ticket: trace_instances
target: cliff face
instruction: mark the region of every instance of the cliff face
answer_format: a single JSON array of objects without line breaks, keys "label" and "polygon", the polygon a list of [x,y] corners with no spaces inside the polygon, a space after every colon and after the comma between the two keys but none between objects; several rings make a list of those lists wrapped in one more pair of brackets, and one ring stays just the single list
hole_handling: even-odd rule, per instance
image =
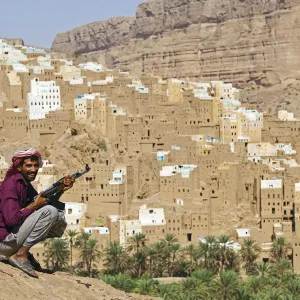
[{"label": "cliff face", "polygon": [[53,42],[52,51],[82,53],[80,60],[95,60],[105,64],[109,67],[114,67],[137,74],[143,72],[169,77],[186,78],[200,80],[214,80],[219,79],[236,83],[244,83],[252,80],[262,85],[271,85],[289,77],[296,77],[300,66],[300,60],[298,56],[298,49],[300,45],[300,0],[280,0],[276,1],[246,0],[156,0],[144,3],[138,6],[135,18],[118,18],[86,25],[67,32],[58,34]]},{"label": "cliff face", "polygon": [[135,20],[134,17],[126,17],[122,18],[114,18],[104,21],[95,22],[90,24],[84,25],[73,30],[58,34],[53,41],[52,50],[65,53],[84,53],[99,50],[105,50],[118,45],[128,42],[131,37],[131,27]]}]

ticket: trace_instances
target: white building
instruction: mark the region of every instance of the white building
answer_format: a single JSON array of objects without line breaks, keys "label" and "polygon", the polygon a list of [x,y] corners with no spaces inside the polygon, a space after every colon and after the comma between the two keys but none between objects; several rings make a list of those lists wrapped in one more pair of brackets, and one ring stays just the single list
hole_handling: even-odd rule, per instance
[{"label": "white building", "polygon": [[114,185],[119,184],[123,184],[124,182],[124,178],[126,174],[126,168],[120,168],[113,171],[113,177],[109,182],[109,184]]},{"label": "white building", "polygon": [[91,234],[96,232],[97,234],[102,235],[109,235],[110,231],[109,233],[109,228],[107,227],[86,227],[82,229],[85,233],[89,233]]},{"label": "white building", "polygon": [[283,121],[296,121],[298,120],[294,117],[294,113],[290,112],[289,112],[286,110],[279,110],[278,113],[278,118]]},{"label": "white building", "polygon": [[12,67],[15,72],[20,73],[29,73],[29,71],[27,67],[23,64],[18,63],[14,63],[13,65],[12,63]]},{"label": "white building", "polygon": [[86,62],[88,63],[79,64],[79,67],[84,70],[87,70],[95,72],[103,72],[104,70],[104,69],[103,65],[92,62]]},{"label": "white building", "polygon": [[70,229],[78,231],[84,226],[84,217],[87,210],[87,205],[83,203],[79,203],[67,202],[65,204],[65,215],[66,221],[68,225],[68,229]]},{"label": "white building", "polygon": [[142,233],[142,226],[140,220],[120,220],[120,244],[124,246],[126,246],[127,243],[129,238],[134,236],[134,235],[138,233]]},{"label": "white building", "polygon": [[27,102],[29,118],[31,120],[36,120],[45,118],[45,115],[51,111],[53,111],[61,109],[60,87],[56,85],[55,81],[41,81],[37,78],[31,79],[31,92],[27,96]]},{"label": "white building", "polygon": [[0,61],[4,61],[5,63],[9,65],[16,64],[20,63],[22,61],[26,61],[27,60],[27,56],[23,54],[20,50],[16,49],[12,46],[7,44],[4,39],[0,39]]},{"label": "white building", "polygon": [[174,176],[177,174],[181,174],[182,178],[189,178],[191,172],[196,168],[197,168],[197,165],[177,165],[173,166],[163,166],[161,171],[160,172],[160,176],[163,177],[170,176]]},{"label": "white building", "polygon": [[282,179],[274,179],[270,180],[261,180],[261,189],[281,189],[282,187]]},{"label": "white building", "polygon": [[144,205],[139,208],[139,220],[142,226],[151,226],[166,225],[166,221],[165,217],[164,210],[163,208],[147,208],[147,205]]}]

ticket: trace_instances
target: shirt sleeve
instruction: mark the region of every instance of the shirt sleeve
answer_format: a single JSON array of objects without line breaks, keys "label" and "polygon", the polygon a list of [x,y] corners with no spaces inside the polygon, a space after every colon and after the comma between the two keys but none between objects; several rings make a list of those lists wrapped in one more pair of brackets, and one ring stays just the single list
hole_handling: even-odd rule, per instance
[{"label": "shirt sleeve", "polygon": [[32,212],[30,209],[26,208],[23,211],[19,201],[17,191],[13,187],[9,187],[3,191],[2,198],[2,211],[4,220],[6,225],[10,227],[14,227],[14,226],[22,224],[24,221]]}]

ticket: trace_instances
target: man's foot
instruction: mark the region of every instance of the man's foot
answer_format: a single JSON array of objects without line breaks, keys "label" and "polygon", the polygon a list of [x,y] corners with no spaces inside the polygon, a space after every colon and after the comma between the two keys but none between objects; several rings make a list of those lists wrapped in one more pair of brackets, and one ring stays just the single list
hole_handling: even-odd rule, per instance
[{"label": "man's foot", "polygon": [[8,262],[8,257],[3,255],[0,255],[0,262],[4,262],[4,263]]},{"label": "man's foot", "polygon": [[11,265],[21,270],[28,275],[35,278],[38,278],[38,276],[35,271],[33,267],[28,260],[23,261],[19,261],[15,259],[12,257],[11,256],[8,260]]},{"label": "man's foot", "polygon": [[55,273],[54,272],[53,270],[47,269],[42,268],[39,262],[35,259],[33,255],[29,252],[28,255],[28,259],[31,264],[36,271],[39,272],[51,274]]}]

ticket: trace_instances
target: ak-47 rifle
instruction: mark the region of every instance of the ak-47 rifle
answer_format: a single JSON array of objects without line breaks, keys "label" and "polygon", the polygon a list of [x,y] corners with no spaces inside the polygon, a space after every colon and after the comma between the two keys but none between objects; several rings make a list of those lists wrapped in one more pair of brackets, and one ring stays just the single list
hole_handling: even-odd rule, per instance
[{"label": "ak-47 rifle", "polygon": [[[54,183],[48,188],[44,191],[42,193],[42,197],[45,198],[51,199],[57,192],[61,192],[63,190],[64,186],[63,182],[65,178],[66,177],[61,178],[61,179]],[[91,168],[90,168],[87,163],[84,171],[80,172],[77,171],[70,175],[71,178],[76,179],[80,177],[90,171]]]}]

